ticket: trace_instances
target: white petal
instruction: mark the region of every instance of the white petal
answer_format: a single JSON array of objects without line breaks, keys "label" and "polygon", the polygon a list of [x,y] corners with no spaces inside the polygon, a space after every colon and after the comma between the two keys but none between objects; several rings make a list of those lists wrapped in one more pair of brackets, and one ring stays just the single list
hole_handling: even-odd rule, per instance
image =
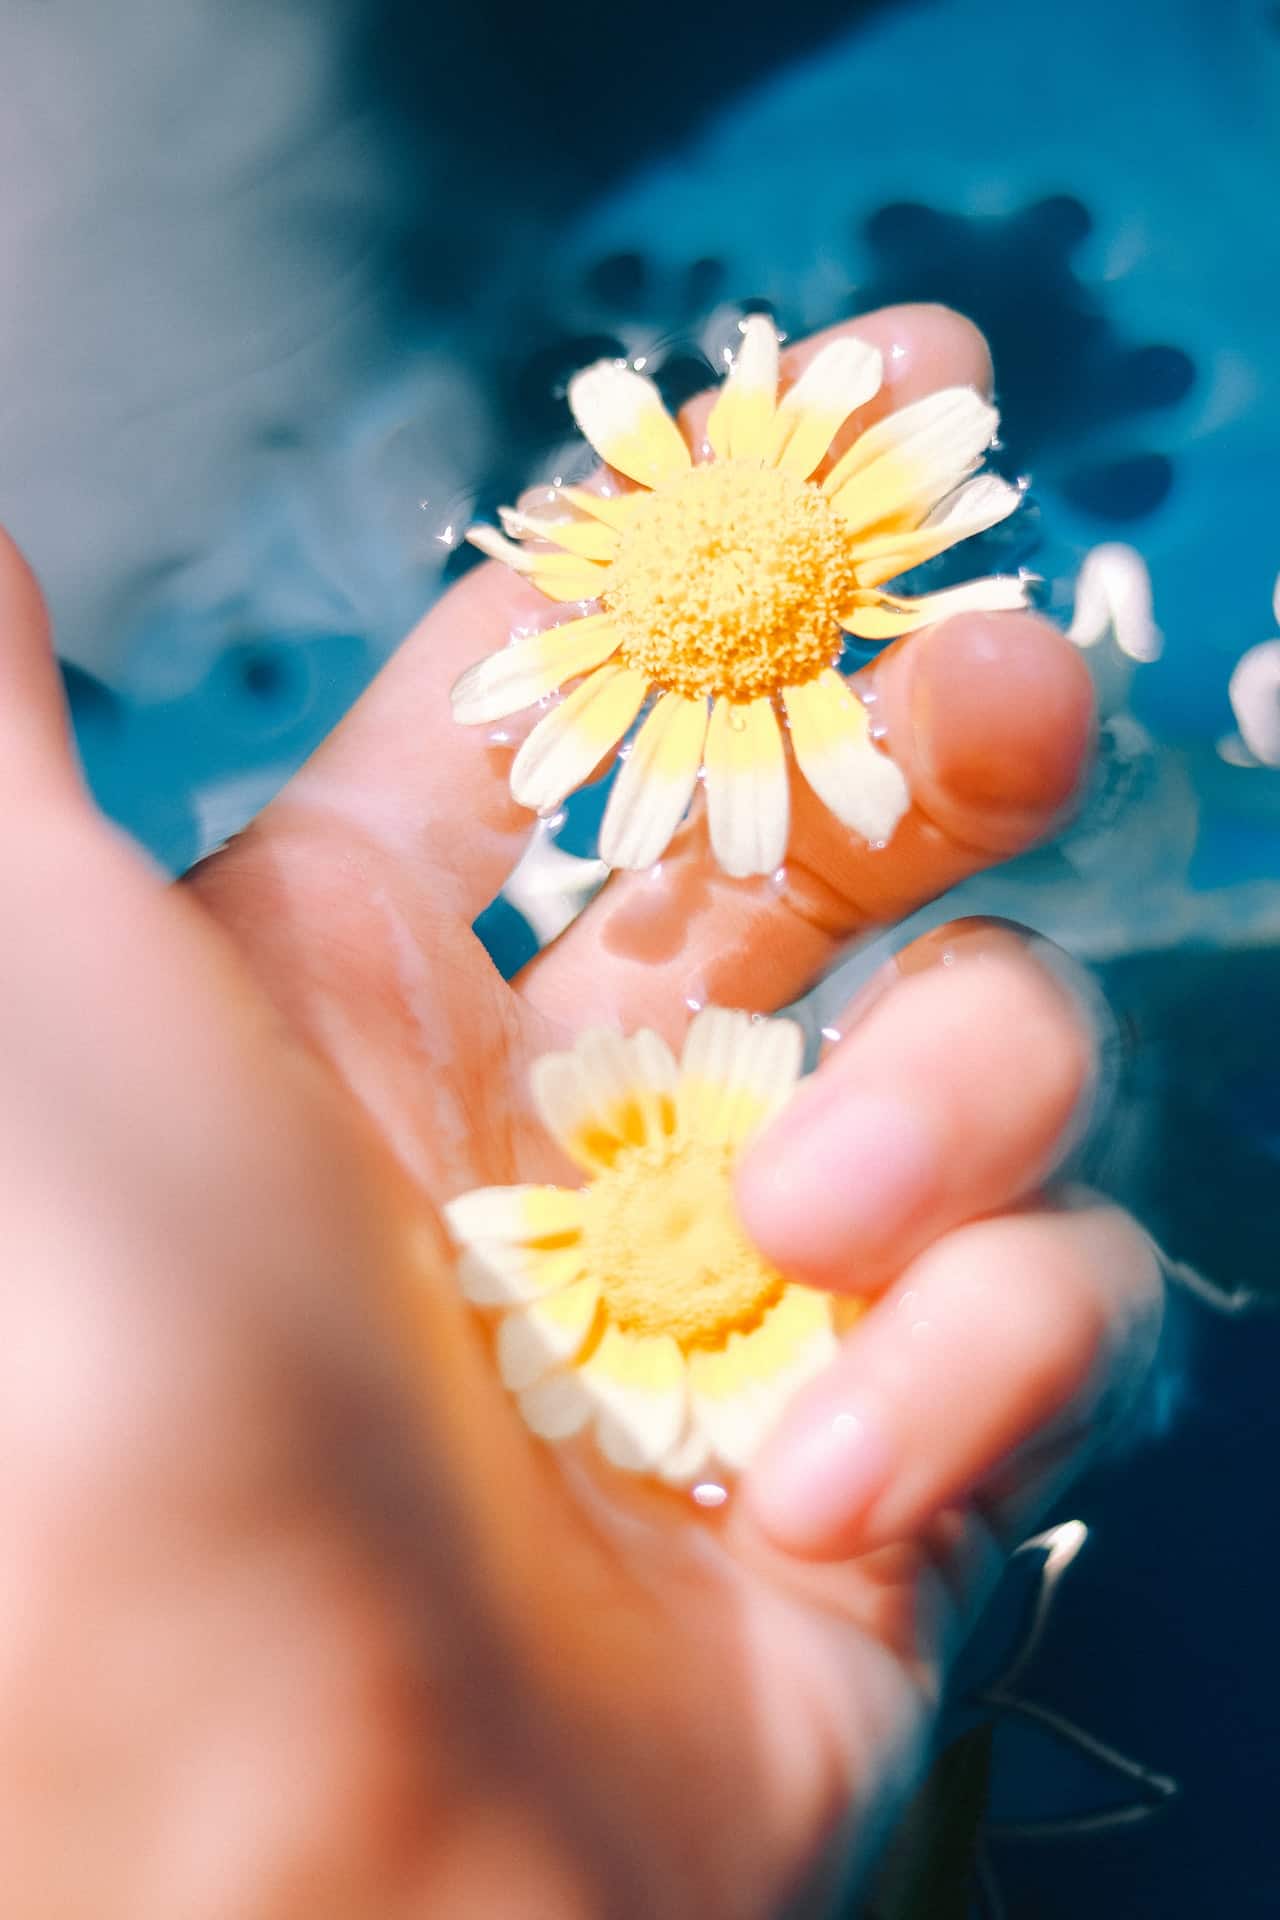
[{"label": "white petal", "polygon": [[507,1307],[523,1304],[558,1291],[583,1277],[584,1255],[581,1245],[551,1252],[497,1241],[469,1243],[459,1258],[457,1273],[462,1294],[474,1305],[484,1308]]},{"label": "white petal", "polygon": [[685,1129],[695,1138],[741,1143],[757,1131],[789,1097],[799,1073],[803,1051],[803,1033],[797,1024],[787,1019],[756,1019],[744,1012],[712,1007],[701,1010],[690,1024],[680,1061],[679,1106]]},{"label": "white petal", "polygon": [[595,1321],[601,1290],[597,1280],[588,1278],[506,1315],[498,1327],[495,1351],[501,1378],[509,1390],[520,1391],[530,1386],[553,1367],[569,1361],[580,1351]]},{"label": "white petal", "polygon": [[837,673],[828,669],[807,684],[783,690],[793,749],[802,775],[838,820],[875,844],[890,837],[911,802],[908,786],[898,766],[871,741],[867,712]]},{"label": "white petal", "polygon": [[610,1326],[579,1374],[597,1409],[596,1434],[601,1451],[615,1465],[626,1471],[642,1471],[655,1465],[674,1445],[684,1426],[687,1398],[685,1361],[672,1338],[639,1338]]},{"label": "white petal", "polygon": [[529,514],[517,509],[504,507],[498,511],[506,532],[515,538],[548,541],[563,551],[594,562],[609,563],[616,556],[618,545],[617,534],[603,523],[567,517],[559,520]]},{"label": "white petal", "polygon": [[690,1389],[693,1414],[720,1459],[737,1470],[747,1467],[797,1391],[833,1359],[839,1345],[833,1331],[830,1297],[804,1287],[790,1286],[753,1332],[733,1334],[723,1351],[690,1359]]},{"label": "white petal", "polygon": [[653,382],[633,369],[610,361],[603,361],[575,375],[569,384],[568,399],[575,419],[584,436],[607,463],[630,478],[652,488],[687,471],[692,464],[688,447],[667,411]]},{"label": "white petal", "polygon": [[550,1373],[518,1395],[519,1410],[530,1430],[545,1440],[556,1442],[570,1438],[584,1426],[592,1410],[592,1402],[576,1371],[569,1369]]},{"label": "white petal", "polygon": [[883,362],[878,349],[855,337],[847,336],[829,343],[816,354],[779,404],[767,453],[768,463],[801,479],[808,477],[822,461],[836,435],[852,413],[873,398],[882,384]]},{"label": "white petal", "polygon": [[606,808],[599,839],[600,856],[611,868],[645,870],[661,857],[689,806],[696,784],[707,727],[706,701],[692,701],[670,692],[661,697],[642,726],[617,777]]},{"label": "white petal", "polygon": [[1133,660],[1146,663],[1160,657],[1163,639],[1154,617],[1151,578],[1140,553],[1124,543],[1108,542],[1095,547],[1086,556],[1077,578],[1073,616],[1067,635],[1080,647],[1092,646],[1112,632],[1119,650]]},{"label": "white petal", "polygon": [[892,639],[942,621],[964,611],[993,611],[1018,609],[1027,606],[1027,581],[1019,576],[991,576],[918,597],[878,595],[871,603],[852,608],[841,620],[847,631],[859,637],[875,641]]},{"label": "white petal", "polygon": [[979,465],[998,428],[998,411],[971,388],[958,387],[931,394],[887,416],[860,436],[822,484],[838,510],[852,527],[869,527],[891,518],[918,519]]},{"label": "white petal", "polygon": [[752,315],[742,322],[742,340],[729,373],[707,420],[707,439],[719,459],[756,459],[761,453],[774,416],[779,366],[779,339],[775,325],[766,315]]},{"label": "white petal", "polygon": [[582,1218],[582,1195],[574,1190],[547,1185],[524,1184],[473,1189],[445,1203],[442,1212],[452,1235],[461,1243],[496,1240],[518,1245],[557,1239],[580,1230]]},{"label": "white petal", "polygon": [[619,635],[607,615],[591,615],[535,634],[525,635],[467,669],[455,683],[450,694],[454,718],[464,725],[483,724],[504,718],[533,705],[544,696],[607,661],[617,649]]},{"label": "white petal", "polygon": [[709,834],[716,860],[726,874],[739,878],[775,872],[785,857],[789,828],[789,788],[785,756],[778,722],[770,700],[762,698],[749,703],[716,702],[707,736],[705,758]]},{"label": "white petal", "polygon": [[596,1028],[584,1031],[571,1051],[540,1056],[531,1069],[531,1092],[542,1121],[572,1159],[591,1172],[611,1166],[620,1148],[667,1138],[674,1129],[677,1070],[669,1049],[656,1033],[643,1029],[626,1038],[612,1029]]},{"label": "white petal", "polygon": [[680,1487],[692,1485],[706,1472],[712,1457],[711,1443],[690,1410],[686,1418],[685,1431],[658,1464],[659,1476],[670,1485]]},{"label": "white petal", "polygon": [[510,780],[512,794],[519,804],[541,812],[557,807],[573,789],[589,778],[604,757],[618,744],[637,715],[649,690],[645,675],[619,665],[600,666],[559,705],[546,714],[522,745],[512,765]]}]

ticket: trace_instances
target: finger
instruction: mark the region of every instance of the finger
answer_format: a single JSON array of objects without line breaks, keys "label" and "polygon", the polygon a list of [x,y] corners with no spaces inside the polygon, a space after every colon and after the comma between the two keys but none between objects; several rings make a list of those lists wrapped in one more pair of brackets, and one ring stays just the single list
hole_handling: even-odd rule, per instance
[{"label": "finger", "polygon": [[53,655],[47,613],[36,580],[15,544],[0,529],[0,791],[5,831],[20,832],[29,824],[31,803],[83,796],[74,757],[60,675]]},{"label": "finger", "polygon": [[1093,725],[1092,683],[1077,650],[1048,623],[1030,614],[961,615],[914,637],[856,679],[873,690],[888,749],[908,780],[913,804],[885,849],[851,836],[800,781],[793,781],[793,824],[783,883],[731,880],[713,864],[701,818],[689,821],[658,868],[648,875],[617,875],[583,917],[531,964],[518,983],[536,1005],[559,1019],[609,1019],[625,1026],[662,1020],[664,1010],[707,999],[769,1012],[793,999],[818,977],[852,936],[895,921],[956,883],[1040,840],[1064,813],[1086,765]]},{"label": "finger", "polygon": [[[1151,1243],[1126,1214],[1099,1201],[974,1222],[934,1243],[855,1327],[837,1361],[790,1409],[747,1482],[748,1510],[774,1543],[801,1557],[830,1560],[917,1536],[945,1510],[979,1492],[1013,1456],[1051,1427],[1077,1435],[1077,1452],[1109,1392],[1130,1391],[1154,1352],[1161,1300],[1159,1268]],[[1002,1477],[1001,1500],[1014,1500],[1040,1468],[1029,1464],[1020,1476]]]},{"label": "finger", "polygon": [[[340,831],[394,863],[411,863],[436,898],[470,921],[491,901],[523,850],[534,821],[530,813],[513,802],[508,789],[512,745],[532,721],[503,723],[497,745],[486,728],[457,726],[450,718],[449,690],[463,669],[500,648],[515,628],[551,625],[565,614],[503,566],[487,565],[470,574],[432,609],[335,732],[256,825],[253,836]],[[884,309],[834,332],[853,330],[885,354],[885,386],[855,420],[864,426],[884,412],[949,383],[989,384],[991,366],[981,337],[967,320],[935,306]],[[793,379],[830,334],[794,347],[783,363]]]},{"label": "finger", "polygon": [[1094,1077],[1094,1044],[1084,1010],[1028,945],[1012,930],[960,924],[941,945],[935,935],[923,942],[925,966],[909,948],[892,983],[861,1014],[857,1002],[837,1024],[851,1029],[745,1157],[736,1179],[739,1206],[748,1231],[771,1260],[789,1274],[824,1289],[874,1293],[932,1240],[965,1221],[1007,1206],[1039,1186],[1065,1147]]}]

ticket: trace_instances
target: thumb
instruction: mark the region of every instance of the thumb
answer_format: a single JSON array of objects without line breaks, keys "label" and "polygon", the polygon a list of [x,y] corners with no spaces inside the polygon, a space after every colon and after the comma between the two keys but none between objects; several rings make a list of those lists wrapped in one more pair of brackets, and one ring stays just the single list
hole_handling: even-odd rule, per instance
[{"label": "thumb", "polygon": [[31,805],[84,795],[72,742],[61,679],[53,653],[47,611],[36,579],[12,539],[0,528],[0,832],[20,826]]}]

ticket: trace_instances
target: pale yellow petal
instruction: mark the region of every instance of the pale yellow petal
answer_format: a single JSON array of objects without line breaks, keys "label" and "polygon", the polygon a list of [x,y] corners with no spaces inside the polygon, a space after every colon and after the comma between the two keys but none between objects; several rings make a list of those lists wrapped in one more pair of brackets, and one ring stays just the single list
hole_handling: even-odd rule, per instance
[{"label": "pale yellow petal", "polygon": [[522,1417],[532,1432],[550,1442],[564,1441],[581,1430],[592,1412],[592,1401],[577,1372],[571,1368],[560,1371],[552,1371],[519,1394],[518,1404]]},{"label": "pale yellow petal", "polygon": [[474,1189],[446,1202],[442,1210],[448,1228],[458,1242],[501,1241],[517,1245],[559,1242],[579,1231],[583,1216],[581,1192],[555,1186],[527,1184]]},{"label": "pale yellow petal", "polygon": [[599,856],[611,868],[637,870],[648,868],[661,857],[689,806],[696,784],[707,727],[707,704],[672,693],[662,695],[642,726],[615,781],[605,811],[599,838]]},{"label": "pale yellow petal", "polygon": [[676,1342],[669,1337],[641,1338],[610,1325],[579,1371],[596,1408],[596,1437],[602,1453],[615,1465],[627,1471],[643,1471],[651,1467],[673,1448],[684,1427],[687,1399],[685,1361]]},{"label": "pale yellow petal", "polygon": [[564,485],[559,491],[565,500],[581,512],[601,521],[618,532],[623,531],[634,516],[644,497],[643,491],[605,495],[588,488]]},{"label": "pale yellow petal", "polygon": [[600,1282],[588,1277],[506,1315],[498,1327],[496,1342],[498,1368],[504,1384],[512,1391],[523,1391],[551,1369],[572,1360],[583,1347],[595,1321],[600,1297]]},{"label": "pale yellow petal", "polygon": [[645,675],[619,665],[605,665],[597,670],[539,722],[518,751],[511,768],[511,792],[519,804],[541,812],[557,807],[573,789],[589,778],[602,759],[618,744],[640,710],[649,689]]},{"label": "pale yellow petal", "polygon": [[575,419],[584,436],[608,465],[650,489],[679,476],[691,467],[690,450],[664,406],[654,382],[627,366],[604,360],[578,373],[569,383],[568,398]]},{"label": "pale yellow petal", "polygon": [[786,1019],[759,1019],[740,1011],[712,1007],[701,1010],[690,1023],[681,1057],[678,1096],[682,1127],[691,1137],[740,1145],[756,1132],[789,1097],[800,1071],[804,1038],[798,1024]]},{"label": "pale yellow petal", "polygon": [[738,1470],[747,1466],[798,1390],[828,1364],[838,1350],[830,1296],[802,1287],[789,1285],[755,1330],[732,1334],[724,1350],[690,1356],[689,1377],[692,1413],[720,1459]]},{"label": "pale yellow petal", "polygon": [[804,685],[783,690],[795,758],[806,780],[837,819],[872,843],[888,841],[911,802],[907,783],[898,766],[871,741],[868,713],[836,671],[828,669]]},{"label": "pale yellow petal", "polygon": [[718,1460],[735,1471],[746,1467],[755,1453],[759,1438],[755,1396],[739,1362],[732,1340],[726,1349],[694,1350],[689,1357],[689,1392],[693,1416]]},{"label": "pale yellow petal", "polygon": [[855,528],[869,528],[895,519],[912,525],[980,464],[996,433],[999,413],[973,389],[960,387],[933,393],[890,414],[863,433],[822,483],[840,514]]},{"label": "pale yellow petal", "polygon": [[1019,609],[1027,605],[1027,582],[1019,576],[991,576],[918,597],[879,594],[848,610],[841,622],[847,631],[861,638],[874,641],[889,640],[968,611],[993,611]]},{"label": "pale yellow petal", "polygon": [[844,337],[821,349],[779,403],[766,451],[768,464],[802,479],[812,474],[830,449],[831,443],[850,415],[876,395],[882,382],[883,366],[880,350],[854,337]]},{"label": "pale yellow petal", "polygon": [[950,549],[961,541],[989,529],[1012,514],[1022,502],[1022,490],[994,474],[983,474],[962,484],[912,531],[890,531],[857,541],[857,575],[860,586],[875,586]]},{"label": "pale yellow petal", "polygon": [[775,325],[766,315],[751,315],[742,322],[742,338],[727,377],[707,420],[707,438],[717,458],[747,460],[760,458],[774,417],[779,367],[779,338]]},{"label": "pale yellow petal", "polygon": [[785,755],[776,714],[768,698],[745,703],[717,700],[707,735],[705,761],[709,834],[718,865],[733,878],[776,872],[784,859],[789,831],[789,789]]},{"label": "pale yellow petal", "polygon": [[457,1271],[461,1293],[474,1305],[485,1308],[516,1306],[558,1292],[584,1276],[585,1256],[581,1240],[555,1251],[494,1240],[468,1242],[459,1259]]},{"label": "pale yellow petal", "polygon": [[528,514],[517,509],[503,507],[500,511],[500,517],[508,534],[517,539],[547,540],[565,552],[593,562],[609,563],[617,553],[618,539],[615,531],[599,521],[567,518],[556,519]]},{"label": "pale yellow petal", "polygon": [[591,601],[598,597],[608,579],[608,568],[573,554],[532,550],[515,544],[491,527],[480,525],[468,529],[466,540],[488,556],[527,578],[549,598],[561,602]]},{"label": "pale yellow petal", "polygon": [[542,1055],[532,1066],[530,1080],[534,1103],[546,1127],[577,1164],[594,1173],[612,1165],[621,1149],[667,1139],[675,1131],[677,1068],[669,1049],[659,1036],[645,1028],[628,1037],[605,1027],[584,1031],[570,1051]]},{"label": "pale yellow petal", "polygon": [[608,615],[595,614],[537,633],[524,635],[467,669],[455,683],[450,694],[454,719],[468,725],[489,723],[527,708],[571,680],[605,663],[617,649],[618,633]]}]

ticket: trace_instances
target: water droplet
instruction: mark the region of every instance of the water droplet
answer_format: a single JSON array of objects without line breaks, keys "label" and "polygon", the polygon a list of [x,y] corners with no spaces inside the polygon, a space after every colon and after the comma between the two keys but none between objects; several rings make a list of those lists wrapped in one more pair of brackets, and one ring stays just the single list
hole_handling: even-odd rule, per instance
[{"label": "water droplet", "polygon": [[724,1505],[728,1497],[728,1489],[722,1485],[714,1482],[701,1482],[692,1489],[692,1496],[695,1503],[705,1509],[715,1509]]},{"label": "water droplet", "polygon": [[499,747],[510,744],[511,736],[508,730],[504,728],[495,728],[488,733],[487,738],[488,744]]},{"label": "water droplet", "polygon": [[820,1030],[821,1038],[829,1044],[836,1044],[843,1040],[843,1032],[836,1026],[823,1026]]},{"label": "water droplet", "polygon": [[699,998],[692,996],[685,996],[684,1003],[691,1014],[696,1014],[701,1011],[704,1004]]}]

